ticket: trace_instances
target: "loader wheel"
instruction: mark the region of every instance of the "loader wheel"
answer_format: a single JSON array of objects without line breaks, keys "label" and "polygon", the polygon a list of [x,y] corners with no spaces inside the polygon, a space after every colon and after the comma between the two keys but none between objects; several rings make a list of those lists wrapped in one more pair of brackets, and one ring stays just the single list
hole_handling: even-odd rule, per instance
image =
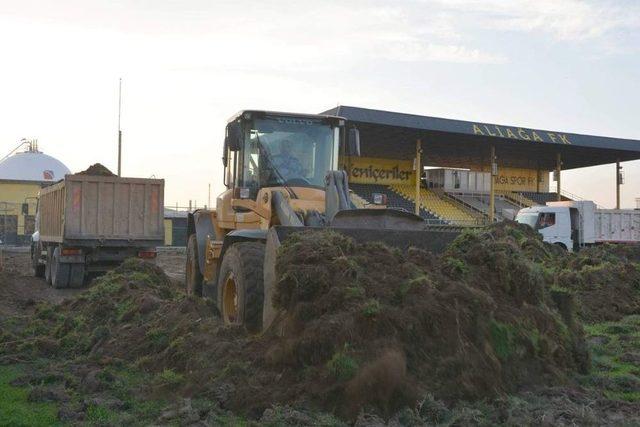
[{"label": "loader wheel", "polygon": [[187,247],[186,271],[185,282],[187,296],[188,295],[202,296],[203,278],[201,271],[200,273],[197,242],[197,238],[195,234],[189,236]]},{"label": "loader wheel", "polygon": [[54,288],[59,289],[68,287],[69,282],[70,270],[70,264],[60,262],[60,248],[56,247],[53,251],[53,261],[51,265],[51,283]]},{"label": "loader wheel", "polygon": [[242,325],[250,332],[260,332],[262,323],[263,291],[263,270],[265,247],[264,243],[254,242],[245,242],[232,245],[225,253],[221,264],[218,282],[218,306],[224,323],[228,325]]}]

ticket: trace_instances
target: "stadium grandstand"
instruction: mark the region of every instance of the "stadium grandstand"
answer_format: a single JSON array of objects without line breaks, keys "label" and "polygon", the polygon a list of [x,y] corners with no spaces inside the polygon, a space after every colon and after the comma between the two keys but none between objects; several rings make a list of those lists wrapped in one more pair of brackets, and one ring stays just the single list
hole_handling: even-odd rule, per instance
[{"label": "stadium grandstand", "polygon": [[[574,200],[579,198],[566,192],[561,187],[562,170],[613,163],[612,172],[616,178],[617,209],[619,205],[621,162],[640,159],[640,141],[457,120],[446,119],[346,106],[339,106],[321,113],[345,118],[350,126],[356,127],[360,134],[361,157],[341,157],[344,169],[348,171],[353,203],[359,206],[374,206],[384,200],[385,206],[418,214],[428,222],[473,225],[505,219],[513,219],[521,208],[558,200]],[[556,184],[553,192],[549,189],[551,173]]]}]

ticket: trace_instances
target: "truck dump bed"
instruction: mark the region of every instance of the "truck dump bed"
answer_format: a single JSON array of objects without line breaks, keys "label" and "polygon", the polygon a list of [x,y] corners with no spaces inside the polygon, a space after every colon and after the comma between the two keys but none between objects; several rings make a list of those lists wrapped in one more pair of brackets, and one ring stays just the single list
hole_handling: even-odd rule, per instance
[{"label": "truck dump bed", "polygon": [[595,211],[595,238],[597,242],[625,242],[636,243],[640,242],[640,210],[628,210],[603,209]]},{"label": "truck dump bed", "polygon": [[163,244],[164,238],[163,216],[164,212],[164,180],[155,179],[128,178],[113,176],[97,176],[76,174],[66,176],[63,181],[41,190],[39,205],[40,219],[40,240],[44,242],[87,244],[114,245],[144,245],[155,246]]}]

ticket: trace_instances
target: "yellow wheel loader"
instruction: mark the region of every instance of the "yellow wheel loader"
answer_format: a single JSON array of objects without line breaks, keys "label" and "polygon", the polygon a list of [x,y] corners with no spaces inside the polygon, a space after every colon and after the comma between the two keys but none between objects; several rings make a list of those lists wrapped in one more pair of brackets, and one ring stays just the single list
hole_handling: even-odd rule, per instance
[{"label": "yellow wheel loader", "polygon": [[223,157],[225,191],[217,198],[215,209],[196,211],[189,215],[185,289],[188,294],[208,297],[214,300],[225,323],[231,325],[243,325],[249,332],[258,332],[269,327],[277,314],[271,303],[276,284],[275,267],[278,247],[290,234],[328,228],[362,241],[379,241],[401,248],[412,246],[439,251],[455,238],[457,231],[442,227],[429,227],[420,216],[392,209],[357,209],[351,202],[346,173],[339,169],[339,162],[360,154],[360,139],[358,130],[341,117],[257,111],[242,111],[230,119],[226,127]]}]

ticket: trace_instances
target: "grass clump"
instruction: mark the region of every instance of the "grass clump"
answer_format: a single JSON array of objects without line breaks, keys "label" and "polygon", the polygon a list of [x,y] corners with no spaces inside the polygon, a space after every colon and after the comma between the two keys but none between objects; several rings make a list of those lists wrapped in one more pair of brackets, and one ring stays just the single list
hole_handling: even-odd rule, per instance
[{"label": "grass clump", "polygon": [[515,333],[513,327],[494,320],[490,325],[490,332],[491,344],[497,356],[502,360],[506,360],[514,353],[514,339]]},{"label": "grass clump", "polygon": [[365,317],[374,317],[379,313],[381,309],[381,305],[379,301],[377,299],[373,298],[371,299],[370,299],[365,303],[363,307],[362,312]]},{"label": "grass clump", "polygon": [[184,376],[176,372],[172,369],[164,369],[161,373],[157,375],[157,379],[159,383],[166,385],[172,385],[172,386],[181,384],[184,380]]},{"label": "grass clump", "polygon": [[357,361],[352,357],[347,354],[348,350],[348,346],[346,344],[343,350],[336,352],[327,363],[326,366],[330,374],[338,380],[341,381],[346,381],[352,378],[357,372],[359,367]]}]

